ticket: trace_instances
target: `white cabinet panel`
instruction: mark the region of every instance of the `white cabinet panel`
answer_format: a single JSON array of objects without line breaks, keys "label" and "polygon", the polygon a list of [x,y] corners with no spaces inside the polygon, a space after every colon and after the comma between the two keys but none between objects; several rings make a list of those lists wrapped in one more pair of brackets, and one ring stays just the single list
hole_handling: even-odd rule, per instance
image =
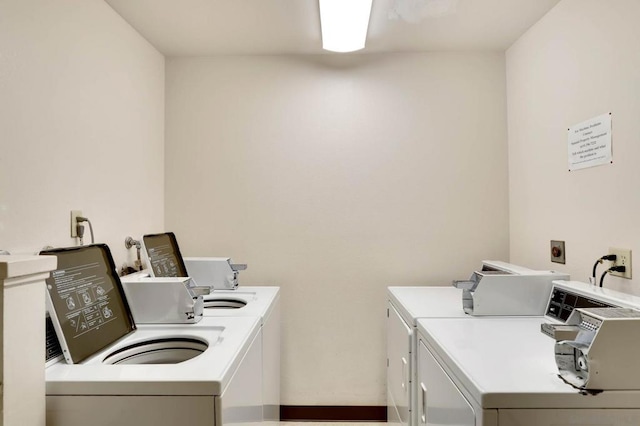
[{"label": "white cabinet panel", "polygon": [[409,426],[410,416],[409,408],[410,394],[410,381],[411,373],[410,369],[411,349],[411,340],[414,330],[407,325],[392,305],[389,305],[389,312],[387,320],[387,355],[388,361],[387,372],[388,390],[391,396],[391,400],[387,404],[395,406],[399,420],[400,425]]},{"label": "white cabinet panel", "polygon": [[66,396],[46,396],[46,402],[47,406],[46,421],[47,426],[157,426],[194,425],[215,425],[214,397],[204,396]]},{"label": "white cabinet panel", "polygon": [[418,343],[418,375],[417,415],[418,421],[418,426],[436,426],[441,425],[476,426],[474,411],[472,407],[431,354],[421,340]]},{"label": "white cabinet panel", "polygon": [[280,351],[281,335],[281,324],[280,301],[276,298],[270,316],[265,319],[262,329],[263,353],[263,372],[264,420],[270,424],[276,424],[280,419],[280,385],[281,367],[280,363],[281,357]]},{"label": "white cabinet panel", "polygon": [[499,425],[502,426],[635,426],[640,425],[640,409],[580,409],[576,410],[562,409],[503,409],[499,411]]},{"label": "white cabinet panel", "polygon": [[253,426],[259,426],[263,421],[263,398],[262,365],[262,330],[255,338],[234,375],[230,383],[223,392],[222,397],[217,399],[217,407],[221,415],[220,423],[215,426],[230,426],[234,425]]}]

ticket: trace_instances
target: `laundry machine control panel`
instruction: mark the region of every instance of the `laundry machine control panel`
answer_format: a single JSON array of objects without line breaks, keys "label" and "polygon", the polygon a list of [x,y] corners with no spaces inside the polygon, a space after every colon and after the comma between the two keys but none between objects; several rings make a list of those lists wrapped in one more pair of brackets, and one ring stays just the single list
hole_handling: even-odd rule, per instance
[{"label": "laundry machine control panel", "polygon": [[553,318],[566,322],[569,317],[575,308],[617,307],[616,306],[590,297],[587,297],[576,292],[556,287],[554,287],[547,308],[546,315]]}]

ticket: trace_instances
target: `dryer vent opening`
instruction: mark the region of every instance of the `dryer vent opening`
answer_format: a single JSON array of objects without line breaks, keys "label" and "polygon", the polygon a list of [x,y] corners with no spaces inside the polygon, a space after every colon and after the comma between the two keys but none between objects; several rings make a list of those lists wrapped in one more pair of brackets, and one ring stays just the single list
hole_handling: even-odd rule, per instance
[{"label": "dryer vent opening", "polygon": [[208,344],[204,341],[191,338],[164,338],[139,342],[122,348],[110,354],[104,359],[103,364],[118,365],[132,364],[136,365],[149,364],[177,364],[195,358],[201,354],[208,348]]},{"label": "dryer vent opening", "polygon": [[246,306],[247,302],[241,299],[237,298],[218,298],[214,299],[205,299],[204,303],[204,307],[208,309],[237,309]]}]

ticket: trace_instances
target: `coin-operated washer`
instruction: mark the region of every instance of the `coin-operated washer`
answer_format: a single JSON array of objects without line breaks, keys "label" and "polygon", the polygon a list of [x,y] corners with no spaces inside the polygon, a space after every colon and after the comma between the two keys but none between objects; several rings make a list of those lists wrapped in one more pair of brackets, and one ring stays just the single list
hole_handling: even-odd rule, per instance
[{"label": "coin-operated washer", "polygon": [[0,415],[0,425],[7,426],[35,425],[45,426],[45,391],[44,368],[41,360],[45,355],[42,344],[45,334],[44,295],[44,282],[56,265],[56,259],[40,256],[4,255],[0,256]]},{"label": "coin-operated washer", "polygon": [[259,385],[262,377],[260,328],[258,320],[252,317],[203,319],[196,324],[136,326],[108,247],[103,244],[42,252],[57,257],[59,265],[47,281],[47,304],[65,359],[46,368],[47,425],[73,426],[88,425],[161,425],[172,426],[178,424],[217,426],[238,422],[258,424],[262,418],[262,397]]},{"label": "coin-operated washer", "polygon": [[210,287],[211,294],[203,295],[204,307],[204,317],[233,317],[244,316],[261,318],[261,323],[263,350],[264,420],[272,422],[279,421],[280,397],[280,323],[281,319],[279,295],[280,288],[276,286],[239,286],[238,277],[239,271],[246,269],[246,265],[236,266],[228,257],[208,257],[183,258],[175,235],[170,232],[158,234],[144,235],[142,239],[144,261],[148,269],[140,273],[128,275],[122,279],[127,282],[143,279],[148,276],[156,277],[191,277],[193,286]]}]

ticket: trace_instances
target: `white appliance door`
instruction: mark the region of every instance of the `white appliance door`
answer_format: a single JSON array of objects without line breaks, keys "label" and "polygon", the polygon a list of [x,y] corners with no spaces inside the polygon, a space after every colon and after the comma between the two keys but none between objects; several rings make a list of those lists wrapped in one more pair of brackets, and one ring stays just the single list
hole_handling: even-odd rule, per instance
[{"label": "white appliance door", "polygon": [[401,426],[409,426],[410,413],[409,409],[410,393],[410,378],[411,340],[414,333],[414,329],[408,326],[392,305],[389,304],[387,323],[387,360],[388,414],[389,422]]},{"label": "white appliance door", "polygon": [[467,400],[445,372],[421,340],[419,340],[418,345],[417,385],[418,392],[417,399],[418,403],[417,410],[418,426],[439,426],[443,425],[468,426],[475,426],[476,422],[474,410]]},{"label": "white appliance door", "polygon": [[[228,385],[223,391],[222,397],[216,399],[216,407],[220,417],[216,416],[215,426],[260,426],[264,425],[263,406],[263,389],[262,382],[263,378],[262,363],[262,330],[256,337],[246,353]],[[188,423],[181,423],[187,426]]]},{"label": "white appliance door", "polygon": [[279,411],[281,402],[280,399],[281,356],[280,352],[281,344],[281,336],[280,332],[281,316],[279,299],[276,299],[271,312],[267,319],[265,319],[262,329],[263,339],[263,368],[264,408],[265,426],[277,426],[280,419],[280,415]]},{"label": "white appliance door", "polygon": [[634,409],[525,409],[507,409],[505,410],[499,410],[499,425],[514,426],[636,426],[640,424],[640,409]]}]

